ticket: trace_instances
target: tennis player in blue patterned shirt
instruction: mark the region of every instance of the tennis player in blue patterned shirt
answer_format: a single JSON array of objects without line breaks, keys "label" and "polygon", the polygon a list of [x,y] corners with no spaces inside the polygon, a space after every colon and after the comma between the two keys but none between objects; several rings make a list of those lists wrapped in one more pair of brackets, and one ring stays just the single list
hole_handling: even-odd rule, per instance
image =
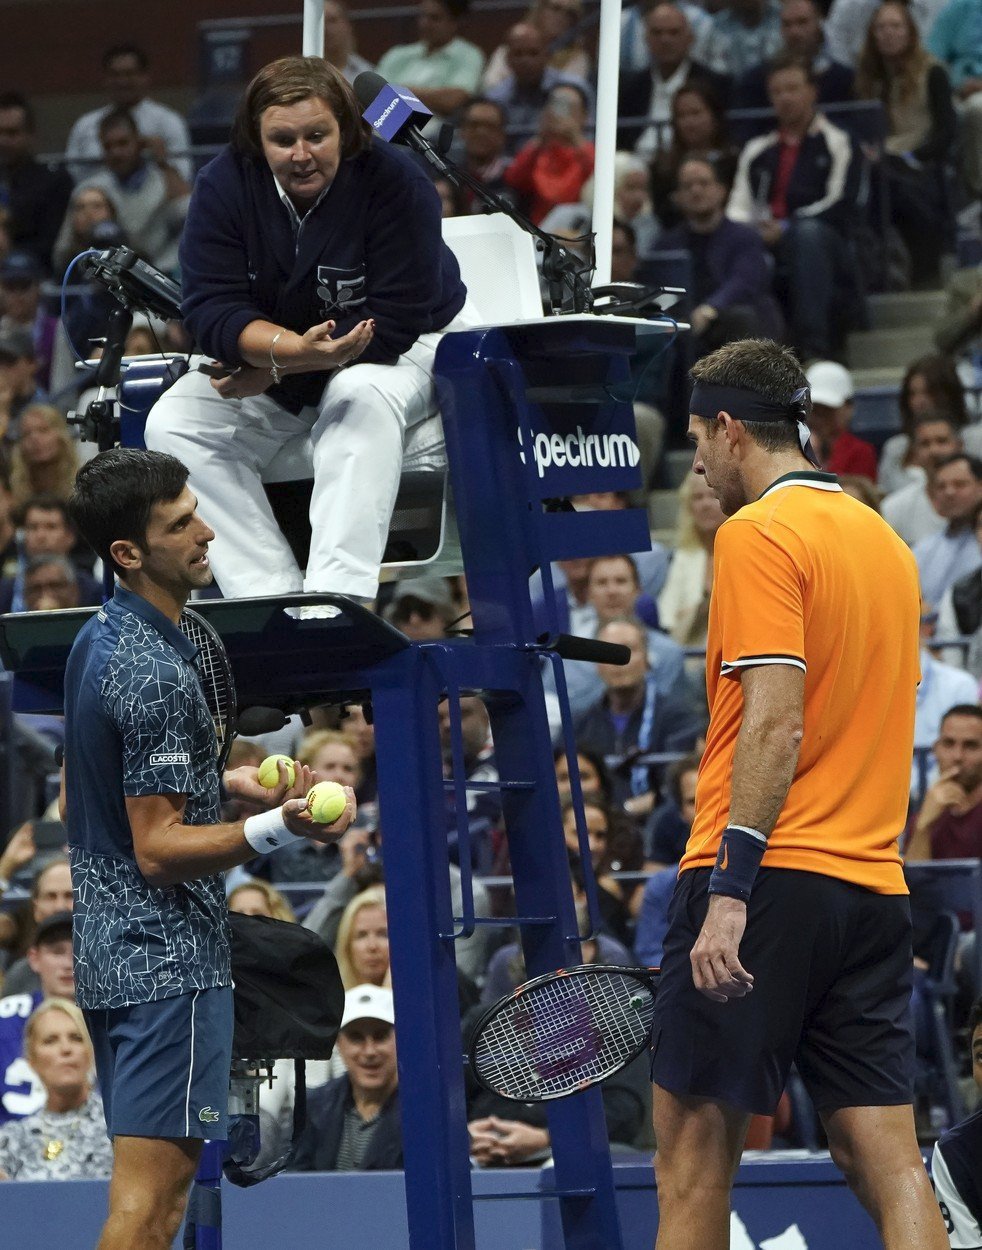
[{"label": "tennis player in blue patterned shirt", "polygon": [[68,827],[74,899],[75,989],[92,1037],[114,1160],[109,1216],[97,1250],[165,1250],[177,1233],[204,1138],[224,1138],[234,1013],[223,871],[300,837],[336,841],[355,815],[353,794],[342,816],[330,827],[312,823],[303,797],[315,777],[298,763],[294,787],[288,788],[285,768],[276,791],[263,791],[253,768],[232,770],[223,777],[228,792],[272,808],[237,825],[221,823],[215,730],[194,666],[195,647],[178,626],[189,592],[212,581],[207,552],[213,532],[197,513],[185,466],[168,455],[132,449],[102,452],[79,472],[70,506],[77,527],[118,578],[115,595],[79,634],[68,661],[65,682],[66,729],[63,816]]}]

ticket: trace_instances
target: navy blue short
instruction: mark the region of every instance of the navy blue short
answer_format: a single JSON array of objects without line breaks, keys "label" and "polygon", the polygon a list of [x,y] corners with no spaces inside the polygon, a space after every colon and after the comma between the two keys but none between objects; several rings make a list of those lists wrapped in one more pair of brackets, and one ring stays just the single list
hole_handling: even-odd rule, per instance
[{"label": "navy blue short", "polygon": [[748,905],[748,923],[739,951],[741,964],[755,977],[754,990],[744,998],[719,1004],[694,987],[689,956],[707,914],[710,868],[682,872],[672,899],[652,1031],[652,1081],[673,1093],[714,1099],[756,1114],[773,1114],[794,1062],[819,1112],[851,1106],[903,1105],[912,1102],[914,1042],[910,1008],[912,965],[910,908],[907,896],[879,894],[828,876],[785,869],[761,869]]},{"label": "navy blue short", "polygon": [[227,1109],[233,1033],[233,992],[230,986],[200,990],[152,1002],[105,1010],[85,1010],[84,1014],[93,1042],[99,1083],[109,1135],[179,1139],[196,1138],[220,1140],[227,1136]]}]

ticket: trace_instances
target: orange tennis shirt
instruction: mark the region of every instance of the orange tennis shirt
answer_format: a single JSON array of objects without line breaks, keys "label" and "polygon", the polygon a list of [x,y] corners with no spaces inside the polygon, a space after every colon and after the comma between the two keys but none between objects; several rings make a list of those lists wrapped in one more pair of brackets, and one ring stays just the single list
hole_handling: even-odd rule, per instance
[{"label": "orange tennis shirt", "polygon": [[743,712],[741,669],[766,664],[792,664],[805,671],[803,739],[793,781],[762,861],[763,866],[802,870],[833,876],[885,894],[907,893],[897,841],[906,818],[919,665],[919,590],[916,564],[908,547],[874,511],[842,492],[834,475],[805,471],[780,478],[758,499],[727,520],[717,532],[707,648],[707,690],[711,715],[706,748],[698,774],[695,818],[679,871],[713,866],[729,814],[733,760]]}]

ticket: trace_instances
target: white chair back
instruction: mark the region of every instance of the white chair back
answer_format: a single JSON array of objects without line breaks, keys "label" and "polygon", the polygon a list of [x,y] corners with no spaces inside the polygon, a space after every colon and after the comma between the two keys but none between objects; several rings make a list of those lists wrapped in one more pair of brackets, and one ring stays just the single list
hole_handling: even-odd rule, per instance
[{"label": "white chair back", "polygon": [[470,299],[485,325],[504,324],[519,320],[540,319],[543,315],[534,239],[502,213],[450,217],[443,221],[443,239],[457,259]]}]

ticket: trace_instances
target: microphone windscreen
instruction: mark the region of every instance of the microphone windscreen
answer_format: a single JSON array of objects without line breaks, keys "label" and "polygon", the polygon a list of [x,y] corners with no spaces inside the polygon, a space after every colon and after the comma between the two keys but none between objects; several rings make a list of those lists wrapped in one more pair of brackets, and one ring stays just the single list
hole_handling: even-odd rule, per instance
[{"label": "microphone windscreen", "polygon": [[352,88],[359,103],[363,109],[367,108],[376,98],[383,89],[389,85],[386,79],[374,71],[367,70],[358,74],[353,81]]},{"label": "microphone windscreen", "polygon": [[236,726],[237,733],[244,737],[251,737],[274,732],[284,727],[288,721],[288,717],[281,709],[258,706],[254,706],[242,710],[239,714]]}]

